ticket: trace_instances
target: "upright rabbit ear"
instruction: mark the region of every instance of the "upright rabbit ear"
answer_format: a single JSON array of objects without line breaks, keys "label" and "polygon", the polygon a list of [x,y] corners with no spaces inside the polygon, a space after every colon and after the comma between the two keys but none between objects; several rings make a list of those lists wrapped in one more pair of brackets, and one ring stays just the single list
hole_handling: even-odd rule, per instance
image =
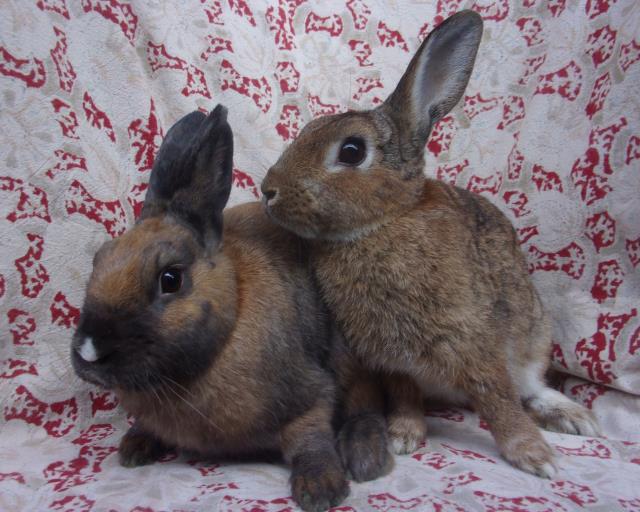
[{"label": "upright rabbit ear", "polygon": [[168,132],[157,154],[151,174],[149,186],[142,211],[141,218],[168,213],[178,217],[195,229],[208,249],[217,245],[221,238],[222,230],[222,212],[229,198],[232,179],[233,137],[231,129],[226,119],[228,111],[219,104],[208,116],[198,111],[188,114],[175,123]]},{"label": "upright rabbit ear", "polygon": [[401,146],[424,146],[432,126],[443,117],[456,105],[463,93],[469,80],[482,34],[482,19],[477,13],[467,10],[455,14],[443,22],[429,34],[416,53],[396,88],[381,108],[392,117],[401,133]]}]

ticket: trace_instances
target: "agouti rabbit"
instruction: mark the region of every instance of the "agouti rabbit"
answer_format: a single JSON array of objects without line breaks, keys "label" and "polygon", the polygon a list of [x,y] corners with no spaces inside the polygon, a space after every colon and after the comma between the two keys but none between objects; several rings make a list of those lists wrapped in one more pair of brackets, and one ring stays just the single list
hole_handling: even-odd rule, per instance
[{"label": "agouti rabbit", "polygon": [[340,503],[348,493],[348,484],[335,444],[332,422],[336,387],[333,372],[326,368],[330,358],[330,323],[297,238],[271,223],[258,203],[245,204],[222,212],[229,196],[232,179],[233,138],[223,106],[219,106],[208,116],[196,111],[184,117],[170,129],[158,153],[141,217],[133,228],[120,237],[104,244],[96,255],[79,324],[72,343],[72,363],[81,378],[114,390],[125,410],[132,414],[136,422],[120,442],[120,461],[127,467],[152,462],[169,448],[179,448],[211,456],[233,456],[278,451],[291,466],[293,498],[307,511],[323,510]]},{"label": "agouti rabbit", "polygon": [[426,433],[414,385],[427,394],[467,400],[486,421],[505,459],[523,470],[550,478],[555,472],[553,452],[534,423],[532,417],[544,427],[562,432],[595,435],[599,430],[591,412],[546,385],[544,376],[550,361],[550,328],[538,296],[528,277],[527,266],[512,225],[502,213],[486,199],[456,187],[424,177],[424,147],[432,126],[452,109],[461,97],[471,73],[482,34],[482,18],[472,11],[462,11],[443,22],[425,39],[393,93],[382,105],[370,111],[350,112],[312,120],[270,170],[262,184],[267,213],[275,222],[312,242],[313,264],[322,292],[351,350],[372,369],[409,377],[414,384],[391,385],[391,398],[408,401],[412,407],[397,407],[390,417],[390,433],[397,451],[411,451]]}]

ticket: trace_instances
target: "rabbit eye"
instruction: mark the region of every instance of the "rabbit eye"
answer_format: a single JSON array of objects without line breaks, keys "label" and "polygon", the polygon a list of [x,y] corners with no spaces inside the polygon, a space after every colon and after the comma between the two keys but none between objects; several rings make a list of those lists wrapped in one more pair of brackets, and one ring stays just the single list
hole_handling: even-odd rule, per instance
[{"label": "rabbit eye", "polygon": [[362,163],[366,155],[366,146],[363,139],[356,137],[349,137],[343,142],[338,155],[338,163],[349,166],[356,166]]},{"label": "rabbit eye", "polygon": [[171,267],[162,271],[160,275],[160,286],[162,294],[171,294],[175,293],[179,291],[182,285],[182,269],[175,267]]}]

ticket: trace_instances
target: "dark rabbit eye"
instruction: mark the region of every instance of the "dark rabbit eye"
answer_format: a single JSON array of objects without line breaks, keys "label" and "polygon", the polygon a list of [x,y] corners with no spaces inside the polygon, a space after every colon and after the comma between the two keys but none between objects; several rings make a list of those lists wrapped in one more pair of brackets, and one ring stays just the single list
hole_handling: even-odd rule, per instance
[{"label": "dark rabbit eye", "polygon": [[180,290],[182,283],[182,269],[174,267],[170,267],[162,271],[160,275],[160,286],[162,294],[172,294],[177,292]]},{"label": "dark rabbit eye", "polygon": [[366,146],[364,140],[358,137],[348,137],[343,143],[340,149],[338,157],[338,162],[341,164],[351,166],[357,166],[365,159],[366,153]]}]

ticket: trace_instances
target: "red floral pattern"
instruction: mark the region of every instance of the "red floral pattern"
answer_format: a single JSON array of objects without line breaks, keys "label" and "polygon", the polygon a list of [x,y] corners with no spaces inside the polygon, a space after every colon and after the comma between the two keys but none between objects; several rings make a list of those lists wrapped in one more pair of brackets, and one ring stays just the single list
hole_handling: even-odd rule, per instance
[{"label": "red floral pattern", "polygon": [[169,455],[156,464],[136,471],[119,467],[116,444],[132,420],[121,410],[114,394],[82,383],[73,375],[68,356],[70,338],[78,320],[93,253],[102,242],[121,233],[139,216],[155,154],[170,124],[191,109],[209,110],[218,102],[228,105],[236,143],[231,204],[257,199],[265,171],[311,118],[379,104],[392,90],[420,41],[437,25],[459,9],[472,8],[484,18],[486,28],[476,67],[462,103],[436,125],[426,148],[426,174],[486,196],[512,219],[533,279],[553,319],[552,366],[563,373],[558,388],[596,413],[607,435],[606,440],[544,433],[562,459],[558,479],[547,482],[514,470],[499,456],[484,423],[466,409],[446,408],[427,412],[428,440],[411,456],[398,457],[390,477],[352,487],[352,495],[335,511],[501,511],[640,510],[640,448],[640,306],[640,111],[634,94],[640,81],[640,8],[634,0],[521,0],[447,0],[399,2],[392,8],[382,0],[270,0],[197,0],[189,2],[134,2],[130,0],[37,0],[0,4],[3,33],[0,48],[1,139],[0,208],[2,266],[0,274],[0,390],[0,510],[24,510],[157,512],[163,510],[294,511],[286,470],[280,466],[216,464]]}]

